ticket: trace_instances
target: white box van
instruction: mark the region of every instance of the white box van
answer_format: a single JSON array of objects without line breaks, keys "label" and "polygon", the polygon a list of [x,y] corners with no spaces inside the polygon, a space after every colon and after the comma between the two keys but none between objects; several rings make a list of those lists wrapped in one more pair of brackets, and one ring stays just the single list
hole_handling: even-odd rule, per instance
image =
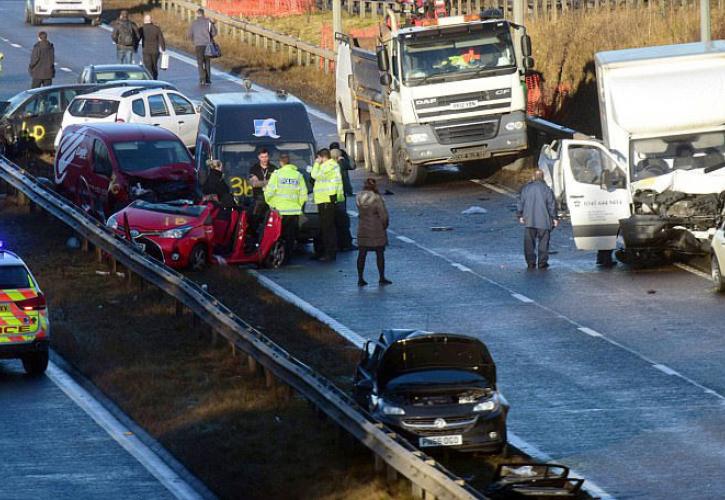
[{"label": "white box van", "polygon": [[99,24],[102,11],[102,0],[26,0],[25,15],[25,22],[34,25],[40,25],[44,19],[51,18],[83,18],[85,22],[95,25]]}]

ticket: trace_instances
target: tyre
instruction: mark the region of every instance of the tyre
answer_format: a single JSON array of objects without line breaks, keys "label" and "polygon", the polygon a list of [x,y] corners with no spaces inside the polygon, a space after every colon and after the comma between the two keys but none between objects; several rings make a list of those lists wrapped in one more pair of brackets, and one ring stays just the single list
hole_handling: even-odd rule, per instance
[{"label": "tyre", "polygon": [[717,257],[714,253],[711,257],[711,275],[714,287],[717,292],[725,292],[725,281],[723,278],[720,268],[719,262]]},{"label": "tyre", "polygon": [[193,271],[202,271],[206,266],[208,262],[208,254],[207,247],[202,244],[198,244],[194,246],[189,257],[189,268]]},{"label": "tyre", "polygon": [[37,26],[41,24],[43,20],[34,13],[32,11],[30,14],[30,24],[34,26]]},{"label": "tyre", "polygon": [[92,26],[99,26],[101,23],[100,15],[96,17],[92,18],[91,23]]},{"label": "tyre", "polygon": [[49,360],[48,350],[44,351],[40,351],[27,354],[22,357],[22,362],[24,369],[28,375],[35,376],[41,375],[46,371]]},{"label": "tyre", "polygon": [[274,244],[269,253],[265,258],[263,263],[264,267],[271,269],[276,269],[282,266],[286,259],[286,250],[284,242],[281,238],[274,243]]},{"label": "tyre", "polygon": [[410,186],[420,185],[424,182],[427,175],[427,171],[425,167],[413,164],[410,160],[407,152],[404,146],[402,138],[398,137],[393,146],[393,157],[394,165],[397,181],[405,185]]}]

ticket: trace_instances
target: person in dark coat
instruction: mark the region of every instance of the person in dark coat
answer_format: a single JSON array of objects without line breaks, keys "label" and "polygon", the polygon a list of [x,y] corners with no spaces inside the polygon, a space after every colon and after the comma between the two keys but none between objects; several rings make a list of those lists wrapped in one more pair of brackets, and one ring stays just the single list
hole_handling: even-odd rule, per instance
[{"label": "person in dark coat", "polygon": [[151,73],[154,80],[158,80],[158,64],[160,52],[166,50],[165,40],[162,32],[159,27],[152,23],[151,15],[144,15],[144,23],[140,30],[140,38],[142,45],[143,66]]},{"label": "person in dark coat", "polygon": [[206,49],[218,32],[214,21],[206,17],[202,7],[197,10],[197,18],[190,26],[187,33],[187,37],[192,43],[194,47],[198,70],[200,86],[207,86],[211,84],[211,59],[206,54]]},{"label": "person in dark coat", "polygon": [[520,193],[517,205],[517,213],[520,223],[525,226],[524,241],[524,249],[525,257],[529,270],[537,267],[537,248],[538,250],[538,269],[548,268],[549,244],[551,230],[558,226],[555,198],[553,192],[544,181],[544,172],[538,168],[534,173],[533,180],[524,186]]},{"label": "person in dark coat", "polygon": [[334,142],[330,144],[330,149],[331,157],[339,164],[343,185],[343,191],[346,199],[336,203],[336,209],[335,220],[337,236],[338,249],[343,252],[355,250],[357,247],[353,244],[350,229],[350,219],[347,210],[347,199],[354,195],[348,172],[356,168],[345,151],[339,148],[339,143]]},{"label": "person in dark coat", "polygon": [[369,177],[365,182],[364,189],[356,196],[356,203],[359,214],[359,219],[357,235],[359,253],[357,258],[358,286],[364,286],[368,284],[364,279],[364,270],[368,251],[376,252],[379,283],[382,286],[393,283],[385,277],[385,263],[384,254],[385,248],[388,243],[387,230],[389,223],[389,216],[383,198],[378,192],[375,180]]},{"label": "person in dark coat", "polygon": [[128,18],[128,11],[122,10],[119,15],[119,19],[115,22],[111,36],[113,41],[116,45],[117,61],[120,64],[133,64],[133,58],[138,46],[140,39],[139,29],[135,23]]},{"label": "person in dark coat", "polygon": [[35,88],[52,85],[52,80],[55,76],[55,67],[54,48],[53,44],[48,41],[46,32],[42,31],[38,33],[38,41],[33,47],[29,67],[29,72],[32,79],[31,87]]}]

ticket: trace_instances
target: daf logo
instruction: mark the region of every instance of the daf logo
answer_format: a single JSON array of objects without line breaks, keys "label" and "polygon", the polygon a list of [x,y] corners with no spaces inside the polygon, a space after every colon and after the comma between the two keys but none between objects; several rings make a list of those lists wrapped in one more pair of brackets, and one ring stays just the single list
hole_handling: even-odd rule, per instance
[{"label": "daf logo", "polygon": [[415,101],[416,106],[417,105],[423,105],[434,104],[437,102],[437,98],[430,98],[426,99],[420,99]]},{"label": "daf logo", "polygon": [[504,95],[508,93],[508,89],[499,89],[494,92],[495,95]]},{"label": "daf logo", "polygon": [[447,422],[442,418],[437,418],[434,422],[434,426],[439,429],[442,429],[446,427],[447,426]]}]

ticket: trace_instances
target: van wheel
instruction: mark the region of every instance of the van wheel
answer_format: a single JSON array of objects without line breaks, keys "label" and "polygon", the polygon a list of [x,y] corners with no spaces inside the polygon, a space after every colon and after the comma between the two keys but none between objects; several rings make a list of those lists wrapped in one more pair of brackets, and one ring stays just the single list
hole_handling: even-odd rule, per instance
[{"label": "van wheel", "polygon": [[91,23],[92,26],[99,26],[101,23],[100,15],[96,17],[92,18]]},{"label": "van wheel", "polygon": [[204,270],[208,262],[208,254],[206,246],[202,244],[198,244],[194,246],[189,257],[189,268],[193,271],[200,271]]},{"label": "van wheel", "polygon": [[714,253],[711,257],[711,274],[714,287],[717,292],[725,292],[725,281],[720,270],[719,262],[717,257]]},{"label": "van wheel", "polygon": [[40,351],[27,354],[21,358],[24,369],[29,376],[38,376],[43,374],[47,368],[49,360],[49,355],[47,350],[45,351]]},{"label": "van wheel", "polygon": [[284,242],[281,238],[275,242],[275,243],[265,258],[263,263],[264,267],[272,269],[276,269],[281,267],[284,263],[286,258],[286,250]]},{"label": "van wheel", "polygon": [[405,185],[412,186],[423,184],[427,175],[427,171],[424,166],[413,165],[405,148],[401,137],[398,137],[393,146],[393,158],[397,181]]}]

